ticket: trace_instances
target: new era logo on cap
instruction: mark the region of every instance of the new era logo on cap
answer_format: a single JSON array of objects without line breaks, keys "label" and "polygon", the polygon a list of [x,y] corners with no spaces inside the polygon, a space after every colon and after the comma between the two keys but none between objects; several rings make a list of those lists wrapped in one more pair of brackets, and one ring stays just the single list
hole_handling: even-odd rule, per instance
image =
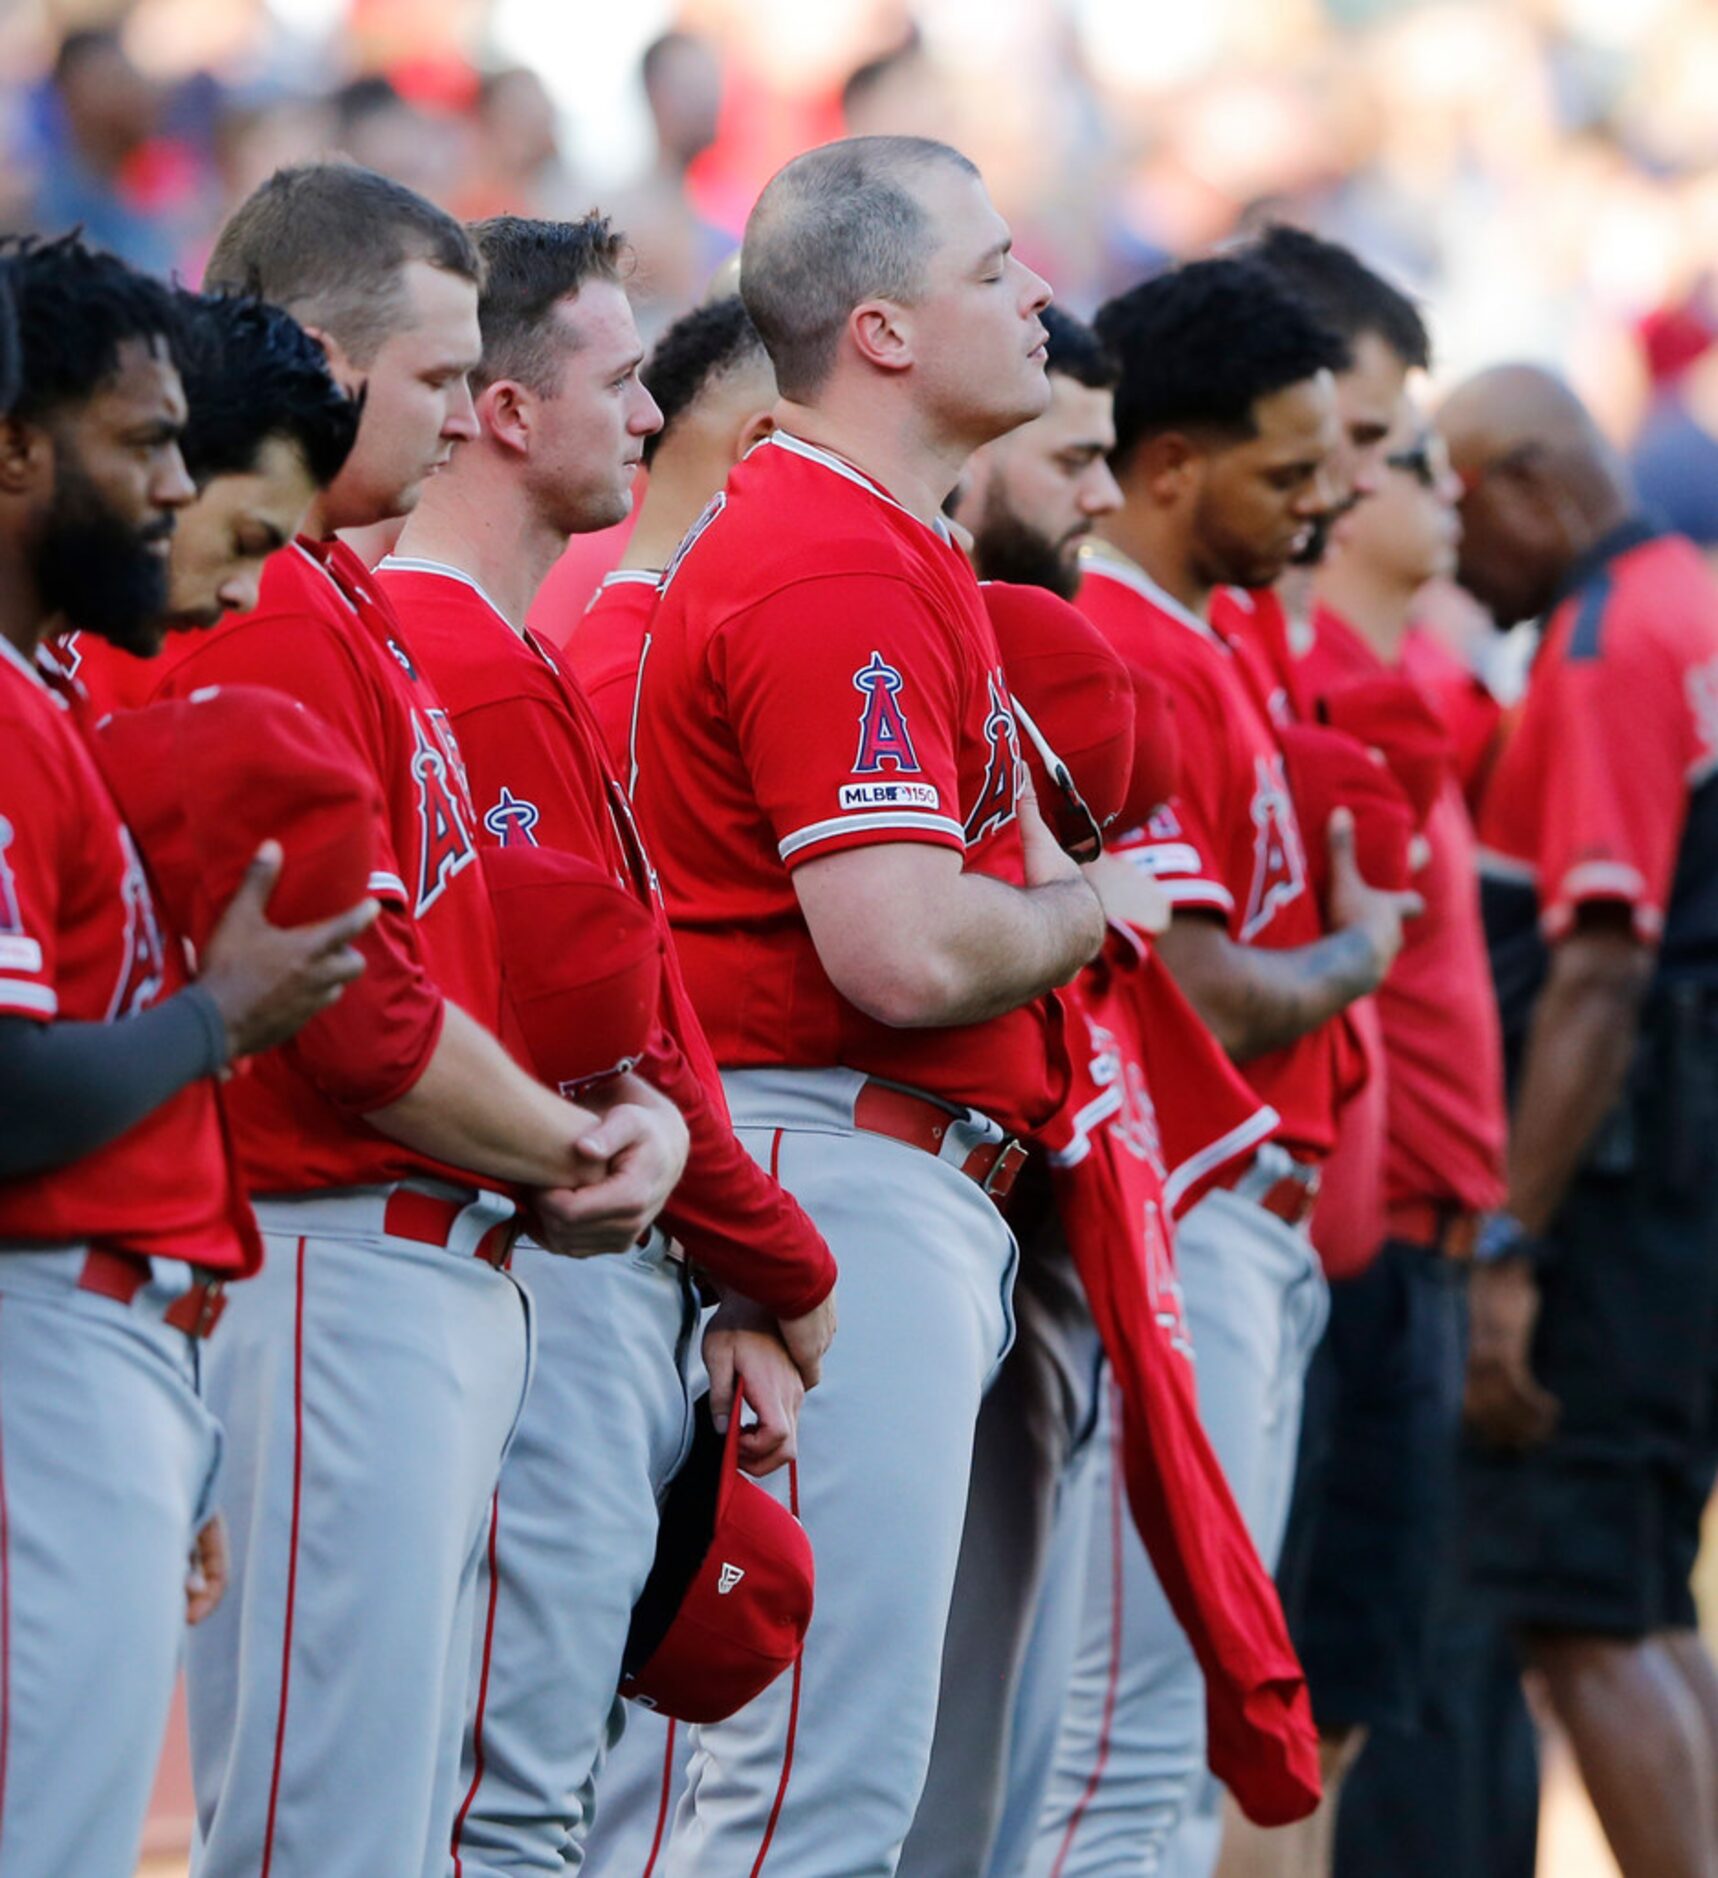
[{"label": "new era logo on cap", "polygon": [[721,1566],[717,1586],[718,1595],[726,1596],[739,1584],[746,1575],[743,1569],[725,1561]]}]

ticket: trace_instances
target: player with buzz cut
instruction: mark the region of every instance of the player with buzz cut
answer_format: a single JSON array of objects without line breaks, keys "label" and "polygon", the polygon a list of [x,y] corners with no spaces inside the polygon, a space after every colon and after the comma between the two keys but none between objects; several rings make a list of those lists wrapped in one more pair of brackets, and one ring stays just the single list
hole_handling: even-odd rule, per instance
[{"label": "player with buzz cut", "polygon": [[800,1669],[728,1721],[701,1728],[662,1869],[673,1874],[771,1869],[882,1878],[893,1871],[925,1774],[979,1398],[1007,1346],[1015,1243],[997,1206],[1023,1156],[1017,1138],[1054,1110],[1069,1077],[1054,987],[1070,979],[1104,935],[1098,902],[1018,785],[1019,761],[1000,658],[974,574],[947,532],[941,508],[973,449],[1045,410],[1043,282],[1012,255],[1009,233],[971,163],[946,145],[910,138],[858,138],[798,156],[765,186],[745,229],[741,294],[776,368],[776,428],[739,464],[669,565],[642,672],[636,744],[638,796],[693,996],[720,1065],[740,1137],[809,1210],[842,1265],[842,1333],[801,1416],[795,1504],[818,1553],[818,1602]]},{"label": "player with buzz cut", "polygon": [[71,238],[14,251],[3,266],[18,303],[0,364],[19,367],[0,429],[0,1433],[5,1462],[0,1541],[0,1845],[8,1873],[125,1878],[134,1868],[187,1620],[201,1622],[221,1599],[227,1555],[214,1503],[221,1438],[198,1385],[229,1281],[254,1271],[261,1251],[222,1121],[218,1077],[313,1019],[363,968],[351,943],[376,910],[368,903],[322,926],[280,931],[262,913],[280,873],[280,849],[263,849],[206,945],[194,983],[86,739],[93,717],[80,691],[37,655],[46,635],[71,623],[116,644],[149,642],[167,601],[166,543],[195,491],[179,451],[186,403],[168,347],[174,312],[166,289]]},{"label": "player with buzz cut", "polygon": [[199,1809],[199,1870],[208,1875],[444,1872],[457,1787],[477,1582],[499,1469],[529,1382],[529,1300],[505,1268],[523,1212],[540,1242],[569,1255],[627,1252],[678,1178],[686,1135],[675,1109],[643,1084],[622,1077],[603,1115],[532,1080],[503,1046],[499,942],[477,860],[476,818],[447,714],[386,594],[335,532],[404,514],[475,423],[466,376],[479,359],[479,256],[461,225],[402,186],[353,165],[281,170],[241,205],[217,238],[207,280],[281,305],[321,339],[337,379],[366,398],[356,445],[292,545],[269,560],[256,609],[173,643],[159,692],[183,697],[210,683],[268,684],[298,698],[341,732],[372,773],[385,805],[374,888],[383,911],[366,939],[362,988],[231,1089],[234,1131],[269,1249],[263,1275],[222,1326],[233,1335],[205,1366],[206,1388],[227,1430],[235,1589],[188,1653],[189,1710]]},{"label": "player with buzz cut", "polygon": [[468,1728],[464,1796],[453,1830],[453,1854],[465,1875],[554,1869],[588,1822],[592,1777],[615,1699],[630,1618],[656,1553],[658,1500],[684,1458],[699,1275],[722,1293],[701,1340],[714,1414],[725,1427],[738,1379],[757,1418],[741,1437],[742,1464],[760,1475],[791,1460],[802,1390],[814,1384],[834,1323],[834,1260],[807,1216],[745,1152],[728,1124],[719,1079],[675,967],[667,920],[625,796],[576,680],[524,624],[536,590],[573,533],[607,527],[625,515],[641,450],[661,420],[637,373],[643,351],[622,283],[625,239],[595,214],[567,224],[500,216],[471,230],[485,267],[479,313],[484,355],[473,376],[478,432],[429,489],[378,571],[448,709],[463,752],[484,842],[572,853],[629,886],[656,919],[665,951],[665,988],[640,1074],[682,1108],[694,1142],[684,1174],[648,1243],[621,1259],[571,1262],[523,1242],[515,1265],[537,1302],[538,1372],[501,1476],[485,1567],[485,1605],[472,1688],[484,1692]]},{"label": "player with buzz cut", "polygon": [[710,498],[720,489],[731,467],[772,427],[776,385],[768,354],[739,297],[730,294],[695,308],[666,329],[640,373],[662,416],[661,428],[644,439],[642,459],[650,478],[620,566],[604,579],[565,646],[568,662],[583,686],[622,774],[630,771],[632,717],[640,655],[664,567]]}]

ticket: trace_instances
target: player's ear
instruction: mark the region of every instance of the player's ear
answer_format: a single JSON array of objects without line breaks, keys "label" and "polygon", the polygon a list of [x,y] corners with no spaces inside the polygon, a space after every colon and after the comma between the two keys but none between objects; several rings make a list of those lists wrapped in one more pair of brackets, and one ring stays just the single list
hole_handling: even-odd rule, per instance
[{"label": "player's ear", "polygon": [[901,372],[914,364],[911,328],[906,308],[889,300],[870,300],[857,305],[848,317],[847,330],[859,355],[878,370]]},{"label": "player's ear", "polygon": [[772,411],[767,409],[750,414],[742,421],[735,434],[732,454],[733,460],[737,462],[759,441],[772,433],[777,427]]},{"label": "player's ear", "polygon": [[522,455],[528,453],[534,431],[534,400],[532,394],[517,381],[503,378],[491,382],[478,393],[474,402],[482,433],[503,449]]},{"label": "player's ear", "polygon": [[45,476],[52,479],[53,445],[48,433],[39,426],[27,423],[14,416],[0,417],[0,496],[29,496],[41,485]]},{"label": "player's ear", "polygon": [[305,325],[304,330],[322,348],[333,376],[348,395],[354,395],[363,387],[366,374],[356,367],[340,342],[326,329],[313,325]]},{"label": "player's ear", "polygon": [[1166,432],[1143,440],[1135,449],[1134,464],[1152,498],[1162,506],[1171,507],[1179,501],[1195,476],[1203,455],[1189,438],[1179,432]]}]

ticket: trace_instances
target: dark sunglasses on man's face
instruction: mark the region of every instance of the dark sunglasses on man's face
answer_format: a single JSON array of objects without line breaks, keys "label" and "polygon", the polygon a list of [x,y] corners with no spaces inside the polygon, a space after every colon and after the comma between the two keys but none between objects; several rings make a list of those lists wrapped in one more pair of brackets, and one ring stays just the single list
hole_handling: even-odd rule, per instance
[{"label": "dark sunglasses on man's face", "polygon": [[1412,476],[1424,489],[1433,490],[1438,486],[1442,467],[1434,458],[1430,445],[1424,440],[1410,449],[1386,456],[1385,463],[1389,469]]}]

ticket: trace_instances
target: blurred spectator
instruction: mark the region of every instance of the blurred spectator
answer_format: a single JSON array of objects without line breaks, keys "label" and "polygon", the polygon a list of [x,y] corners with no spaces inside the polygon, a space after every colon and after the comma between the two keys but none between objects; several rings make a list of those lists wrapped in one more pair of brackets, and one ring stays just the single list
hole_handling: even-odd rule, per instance
[{"label": "blurred spectator", "polygon": [[656,154],[649,172],[616,202],[616,220],[633,242],[638,262],[634,298],[641,332],[647,340],[701,296],[713,270],[737,243],[735,237],[711,225],[697,210],[688,183],[693,164],[716,143],[721,121],[725,77],[718,48],[706,38],[675,29],[653,40],[641,56],[641,82],[655,133]]},{"label": "blurred spectator", "polygon": [[142,267],[165,273],[176,260],[183,217],[192,185],[186,153],[156,139],[164,102],[154,85],[135,67],[115,29],[71,31],[61,43],[47,86],[38,93],[34,143],[35,186],[28,216],[35,227],[56,233],[81,224],[88,238]]},{"label": "blurred spectator", "polygon": [[466,171],[459,180],[453,206],[462,217],[473,220],[504,213],[538,217],[575,214],[562,159],[556,110],[542,79],[528,67],[514,66],[490,73],[481,81],[475,104],[472,139]]}]

